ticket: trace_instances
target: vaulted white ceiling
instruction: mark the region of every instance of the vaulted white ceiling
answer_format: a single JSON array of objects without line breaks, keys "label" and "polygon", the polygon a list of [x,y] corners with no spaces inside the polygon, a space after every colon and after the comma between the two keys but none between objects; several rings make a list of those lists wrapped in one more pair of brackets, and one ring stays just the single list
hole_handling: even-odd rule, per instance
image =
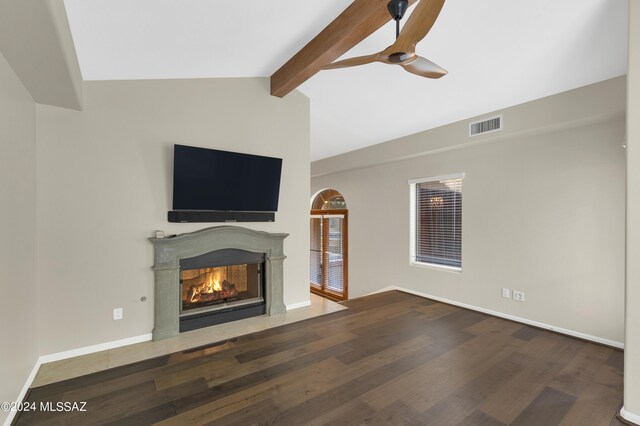
[{"label": "vaulted white ceiling", "polygon": [[[627,0],[448,0],[434,28],[418,46],[417,52],[447,69],[449,74],[439,80],[427,80],[405,72],[398,66],[375,64],[350,69],[322,71],[299,88],[311,99],[312,160],[317,160],[395,138],[625,74],[627,53]],[[243,77],[269,76],[349,5],[350,0],[278,1],[248,0],[233,2],[216,0],[65,0],[66,7],[83,78],[92,80]],[[347,53],[345,57],[377,52],[393,42],[394,28],[390,23]]]}]

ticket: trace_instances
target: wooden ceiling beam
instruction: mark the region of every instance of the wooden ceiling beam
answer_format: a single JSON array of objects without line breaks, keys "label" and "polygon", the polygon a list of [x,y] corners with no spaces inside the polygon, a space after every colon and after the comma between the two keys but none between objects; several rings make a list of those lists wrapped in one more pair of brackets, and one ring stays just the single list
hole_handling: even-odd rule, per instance
[{"label": "wooden ceiling beam", "polygon": [[[271,96],[283,97],[295,89],[319,71],[323,66],[331,63],[362,41],[378,29],[391,20],[387,7],[388,0],[354,0],[342,13],[277,71],[270,77],[271,87]],[[409,0],[409,5],[414,3],[418,0]]]}]

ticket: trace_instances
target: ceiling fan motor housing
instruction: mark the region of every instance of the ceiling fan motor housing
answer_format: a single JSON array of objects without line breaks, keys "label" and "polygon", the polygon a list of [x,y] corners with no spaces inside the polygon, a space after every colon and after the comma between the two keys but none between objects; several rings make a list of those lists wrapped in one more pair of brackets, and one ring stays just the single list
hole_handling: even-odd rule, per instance
[{"label": "ceiling fan motor housing", "polygon": [[396,64],[399,64],[404,62],[408,60],[410,56],[410,55],[404,52],[398,52],[391,54],[388,58],[389,62]]},{"label": "ceiling fan motor housing", "polygon": [[387,7],[390,14],[394,20],[398,21],[402,19],[409,6],[408,0],[392,0],[388,3]]}]

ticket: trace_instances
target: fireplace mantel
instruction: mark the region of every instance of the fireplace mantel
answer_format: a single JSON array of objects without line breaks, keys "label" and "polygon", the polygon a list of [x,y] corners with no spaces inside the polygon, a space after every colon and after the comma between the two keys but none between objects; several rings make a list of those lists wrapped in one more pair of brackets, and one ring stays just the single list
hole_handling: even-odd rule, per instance
[{"label": "fireplace mantel", "polygon": [[155,273],[154,320],[153,339],[158,340],[176,336],[179,332],[179,320],[180,300],[178,291],[180,279],[180,260],[199,256],[213,251],[225,249],[238,249],[256,253],[264,253],[266,261],[266,314],[271,315],[285,312],[286,308],[283,299],[283,262],[286,257],[283,251],[283,241],[289,235],[284,233],[269,233],[236,226],[218,226],[165,238],[149,238],[155,248],[155,262],[153,269]]}]

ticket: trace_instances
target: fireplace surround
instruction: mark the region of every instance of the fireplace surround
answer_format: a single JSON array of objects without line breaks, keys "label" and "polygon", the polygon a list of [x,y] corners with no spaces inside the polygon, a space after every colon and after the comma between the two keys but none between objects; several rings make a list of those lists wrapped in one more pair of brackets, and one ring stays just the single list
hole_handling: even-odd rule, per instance
[{"label": "fireplace surround", "polygon": [[164,238],[149,238],[155,248],[155,260],[153,268],[155,277],[153,340],[159,340],[175,336],[180,332],[229,320],[220,320],[222,313],[232,320],[262,314],[272,315],[286,311],[283,299],[283,262],[286,257],[283,252],[283,241],[289,234],[263,232],[235,226],[220,226]]}]

